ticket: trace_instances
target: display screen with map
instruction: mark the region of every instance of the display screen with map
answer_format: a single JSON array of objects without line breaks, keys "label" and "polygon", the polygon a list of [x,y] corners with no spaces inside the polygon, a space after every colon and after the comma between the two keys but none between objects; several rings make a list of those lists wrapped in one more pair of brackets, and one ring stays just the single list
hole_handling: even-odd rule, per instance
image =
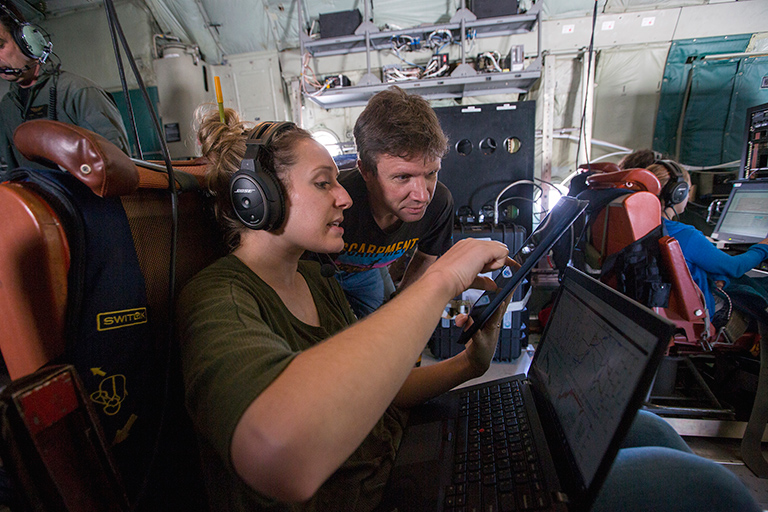
[{"label": "display screen with map", "polygon": [[555,328],[546,330],[546,342],[539,347],[529,377],[535,378],[542,391],[547,395],[563,436],[573,453],[573,459],[583,479],[585,487],[589,486],[597,472],[602,459],[593,455],[604,453],[611,442],[627,405],[632,402],[632,395],[657,349],[658,337],[616,308],[578,283],[571,283],[559,296],[559,301],[548,324]]}]

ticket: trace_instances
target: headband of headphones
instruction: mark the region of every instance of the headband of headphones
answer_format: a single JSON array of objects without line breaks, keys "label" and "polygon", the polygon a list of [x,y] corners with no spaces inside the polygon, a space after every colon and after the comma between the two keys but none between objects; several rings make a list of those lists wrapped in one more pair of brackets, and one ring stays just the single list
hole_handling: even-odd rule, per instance
[{"label": "headband of headphones", "polygon": [[669,172],[670,178],[663,188],[661,194],[666,206],[671,206],[682,203],[687,197],[689,192],[689,186],[685,179],[682,168],[675,162],[671,160],[657,160],[655,163],[663,166]]},{"label": "headband of headphones", "polygon": [[256,230],[275,230],[282,225],[285,215],[285,200],[282,186],[273,170],[263,168],[260,159],[262,153],[268,150],[272,140],[280,133],[295,126],[292,122],[263,122],[256,126],[251,132],[246,142],[246,151],[239,170],[230,178],[230,197],[235,215],[248,228]]},{"label": "headband of headphones", "polygon": [[13,13],[11,9],[1,2],[0,7],[13,21],[15,25],[11,30],[11,34],[15,42],[25,56],[29,58],[37,60],[43,64],[52,51],[52,43],[47,35],[38,27],[22,21]]}]

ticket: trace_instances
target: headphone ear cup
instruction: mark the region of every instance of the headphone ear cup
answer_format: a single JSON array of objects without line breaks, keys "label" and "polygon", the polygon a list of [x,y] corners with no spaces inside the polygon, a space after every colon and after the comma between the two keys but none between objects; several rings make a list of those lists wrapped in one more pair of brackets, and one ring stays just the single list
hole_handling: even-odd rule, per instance
[{"label": "headphone ear cup", "polygon": [[266,191],[268,189],[269,205],[269,222],[266,229],[272,231],[277,229],[282,226],[285,218],[286,204],[282,185],[277,177],[273,173],[264,171],[260,169],[257,172],[257,177],[260,177]]},{"label": "headphone ear cup", "polygon": [[255,172],[241,170],[232,176],[230,183],[230,197],[235,215],[246,227],[256,230],[274,230],[281,226],[285,216],[285,204],[281,185],[276,177],[259,169]]},{"label": "headphone ear cup", "polygon": [[688,195],[689,189],[688,184],[684,181],[672,184],[672,187],[667,191],[666,196],[666,204],[671,206],[682,203]]},{"label": "headphone ear cup", "polygon": [[22,23],[12,32],[16,43],[21,50],[23,54],[29,58],[40,59],[46,54],[50,43],[40,30],[36,27],[27,23]]},{"label": "headphone ear cup", "polygon": [[239,171],[234,174],[230,180],[230,199],[236,216],[248,228],[256,230],[262,229],[270,231],[278,229],[284,222],[286,206],[285,196],[281,182],[273,172],[265,171],[259,160],[260,153],[268,148],[273,138],[283,131],[295,127],[295,123],[285,122],[268,122],[259,123],[251,132],[246,143],[246,151]]},{"label": "headphone ear cup", "polygon": [[660,160],[654,163],[662,165],[669,172],[669,180],[662,190],[662,196],[666,205],[671,206],[682,203],[687,198],[689,191],[689,186],[684,177],[683,171],[675,162],[667,160]]}]

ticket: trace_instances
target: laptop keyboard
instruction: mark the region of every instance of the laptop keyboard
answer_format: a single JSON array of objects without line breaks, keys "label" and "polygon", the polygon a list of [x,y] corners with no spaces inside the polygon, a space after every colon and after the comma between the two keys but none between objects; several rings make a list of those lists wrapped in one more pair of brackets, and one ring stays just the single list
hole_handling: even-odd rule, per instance
[{"label": "laptop keyboard", "polygon": [[486,387],[465,392],[460,395],[460,411],[456,432],[453,483],[446,488],[445,510],[452,512],[500,512],[542,509],[550,506],[550,499],[544,488],[544,480],[524,406],[519,380],[500,383],[491,383]]}]

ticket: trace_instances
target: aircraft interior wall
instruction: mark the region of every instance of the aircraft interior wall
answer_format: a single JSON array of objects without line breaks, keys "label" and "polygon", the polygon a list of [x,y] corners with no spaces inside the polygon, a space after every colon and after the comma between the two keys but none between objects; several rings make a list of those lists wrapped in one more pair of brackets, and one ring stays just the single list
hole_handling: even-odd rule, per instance
[{"label": "aircraft interior wall", "polygon": [[[651,147],[667,51],[673,39],[756,32],[768,25],[768,12],[760,0],[598,14],[595,35],[595,79],[592,136],[596,141],[591,158],[604,157],[615,151],[614,146],[633,148]],[[332,57],[311,58],[305,68],[299,50],[290,48],[225,55],[221,62],[209,61],[211,74],[221,76],[225,104],[239,110],[249,119],[292,118],[309,129],[325,129],[335,134],[342,142],[351,141],[351,130],[360,107],[324,109],[300,94],[299,82],[303,71],[320,77],[342,73],[354,84],[366,73],[368,62],[364,52]],[[553,93],[555,139],[552,158],[552,178],[563,178],[571,171],[578,150],[573,138],[579,126],[583,110],[585,53],[591,33],[591,15],[542,20],[541,31],[475,40],[473,53],[498,49],[506,52],[512,45],[523,44],[527,65],[544,54],[555,60]],[[55,17],[42,23],[51,33],[64,68],[90,77],[111,91],[117,90],[120,84],[103,9],[92,8]],[[159,30],[151,16],[158,11],[131,2],[118,4],[118,13],[145,83],[162,89],[174,89],[159,83],[152,61],[156,55],[155,37]],[[524,95],[502,94],[462,98],[460,104],[494,103],[522,99],[540,100],[544,92],[541,80]],[[372,73],[379,74],[382,66],[400,62],[390,51],[374,51],[369,55]],[[289,27],[280,25],[272,34],[273,38],[289,37]],[[194,156],[194,144],[186,139],[184,151],[174,156]],[[536,175],[540,175],[541,146],[537,141]],[[172,108],[193,109],[201,96],[195,94],[193,103]],[[436,100],[435,106],[457,105],[456,100]],[[542,109],[537,108],[537,130],[542,128]],[[450,49],[450,60],[459,59],[458,48]],[[132,73],[127,68],[129,87],[136,88]],[[387,10],[377,4],[376,14],[380,19]],[[409,58],[427,59],[429,55],[414,53]],[[160,103],[171,101],[160,92]],[[185,137],[191,137],[191,127],[185,127]],[[85,25],[88,29],[88,37],[83,37]],[[209,90],[210,101],[214,101],[213,91]]]}]

